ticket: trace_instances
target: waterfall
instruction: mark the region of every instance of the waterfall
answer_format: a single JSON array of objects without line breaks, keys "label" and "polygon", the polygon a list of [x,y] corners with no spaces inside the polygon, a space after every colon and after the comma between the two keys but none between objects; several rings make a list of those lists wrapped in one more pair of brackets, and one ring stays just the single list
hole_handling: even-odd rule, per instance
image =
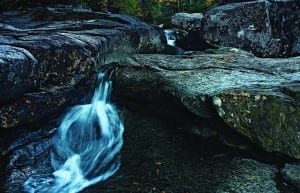
[{"label": "waterfall", "polygon": [[68,111],[62,121],[59,127],[53,144],[53,148],[51,152],[51,164],[55,171],[50,176],[40,174],[32,176],[24,183],[24,188],[26,192],[33,193],[76,193],[93,184],[105,180],[114,174],[120,168],[120,152],[123,142],[122,136],[124,129],[122,122],[117,111],[116,107],[109,103],[112,82],[104,79],[111,76],[111,73],[99,73],[98,78],[99,84],[94,93],[91,103],[89,104],[75,106]]},{"label": "waterfall", "polygon": [[165,29],[164,31],[167,42],[167,46],[168,45],[174,48],[174,50],[175,54],[183,54],[184,52],[184,50],[176,46],[176,35],[174,30],[169,29]]},{"label": "waterfall", "polygon": [[167,45],[169,45],[175,47],[176,47],[176,36],[174,31],[169,29],[165,29],[164,32],[165,32],[165,36],[167,41]]}]

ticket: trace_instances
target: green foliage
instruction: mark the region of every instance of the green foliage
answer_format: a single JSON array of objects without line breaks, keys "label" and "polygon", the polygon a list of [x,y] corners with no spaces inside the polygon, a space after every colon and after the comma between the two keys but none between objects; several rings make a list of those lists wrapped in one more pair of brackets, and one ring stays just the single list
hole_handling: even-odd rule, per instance
[{"label": "green foliage", "polygon": [[98,0],[76,0],[76,4],[79,5],[80,5],[91,8],[91,9],[96,11],[99,10],[100,10],[100,3],[105,2],[101,0],[100,1]]},{"label": "green foliage", "polygon": [[189,0],[189,3],[188,1],[184,1],[183,6],[184,11],[187,12],[199,12],[204,13],[206,12],[217,5],[216,1],[212,0]]},{"label": "green foliage", "polygon": [[139,5],[139,1],[137,0],[114,0],[111,5],[111,6],[116,8],[119,9],[120,12],[125,13],[131,15],[139,16],[141,13],[141,9]]},{"label": "green foliage", "polygon": [[94,10],[108,10],[114,12],[122,13],[130,15],[135,16],[147,22],[152,23],[158,24],[159,23],[163,23],[167,21],[169,17],[178,12],[189,12],[187,13],[195,12],[199,12],[204,13],[210,9],[217,5],[216,0],[77,0],[77,3],[82,5],[91,7]]},{"label": "green foliage", "polygon": [[162,5],[160,2],[153,0],[139,0],[142,13],[142,14],[138,16],[143,20],[147,22],[153,23],[157,23],[161,22],[162,16]]}]

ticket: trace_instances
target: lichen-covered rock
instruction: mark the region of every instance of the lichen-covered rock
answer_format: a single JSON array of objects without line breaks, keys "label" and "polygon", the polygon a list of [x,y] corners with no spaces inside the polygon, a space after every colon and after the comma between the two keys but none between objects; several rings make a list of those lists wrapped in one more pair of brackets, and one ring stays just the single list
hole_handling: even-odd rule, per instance
[{"label": "lichen-covered rock", "polygon": [[[255,91],[248,91],[246,89],[235,92],[222,93],[214,98],[221,101],[216,107],[219,114],[227,124],[234,128],[236,131],[249,138],[267,151],[274,151],[283,152],[299,159],[300,157],[300,131],[299,119],[300,115],[299,101],[292,97],[294,96],[289,96],[290,93],[282,93],[278,92],[273,88],[269,88],[276,91],[266,91],[259,92]],[[299,84],[294,86],[299,88]],[[281,89],[285,89],[283,84]]]},{"label": "lichen-covered rock", "polygon": [[21,98],[17,99],[12,103],[0,106],[0,115],[1,127],[5,128],[9,128],[28,123],[32,123],[37,122],[46,118],[47,119],[54,117],[60,114],[63,110],[72,105],[76,104],[80,102],[87,102],[83,99],[88,99],[89,94],[93,91],[93,85],[95,85],[95,77],[91,75],[88,77],[83,77],[78,80],[66,85],[60,86],[53,86],[49,88],[44,88],[37,92],[25,93]]},{"label": "lichen-covered rock", "polygon": [[294,186],[298,189],[299,192],[300,188],[300,165],[298,164],[285,164],[284,168],[281,171],[282,176],[285,181],[290,184]]},{"label": "lichen-covered rock", "polygon": [[207,12],[203,20],[203,39],[211,44],[216,45],[229,46],[239,48],[253,52],[256,55],[262,57],[282,57],[295,56],[300,54],[299,50],[300,18],[300,2],[298,1],[256,1],[240,3],[226,4],[227,5],[217,7]]},{"label": "lichen-covered rock", "polygon": [[124,15],[98,12],[93,12],[89,10],[76,9],[70,6],[56,6],[54,7],[39,7],[16,12],[4,12],[0,14],[0,78],[1,82],[0,89],[0,128],[8,128],[37,121],[61,111],[68,106],[79,102],[85,95],[93,90],[93,77],[103,65],[119,60],[133,53],[145,53],[162,52],[165,47],[165,39],[162,30],[146,24],[135,18]]},{"label": "lichen-covered rock", "polygon": [[1,92],[0,93],[0,101],[8,100],[13,96],[17,96],[35,87],[39,83],[37,82],[40,78],[38,69],[36,68],[37,62],[35,58],[25,49],[12,46],[4,45],[0,45],[0,83],[1,81],[0,88]]},{"label": "lichen-covered rock", "polygon": [[[300,94],[300,57],[285,59],[266,59],[258,58],[246,52],[235,49],[227,49],[213,50],[202,53],[197,53],[190,55],[175,56],[167,55],[137,55],[118,64],[114,91],[116,96],[125,100],[136,101],[140,103],[156,105],[160,108],[165,107],[159,104],[174,103],[184,108],[199,118],[206,118],[216,124],[215,120],[220,118],[235,131],[244,136],[265,150],[271,152],[280,152],[295,158],[300,158],[300,120]],[[219,128],[219,132],[223,130]]]}]

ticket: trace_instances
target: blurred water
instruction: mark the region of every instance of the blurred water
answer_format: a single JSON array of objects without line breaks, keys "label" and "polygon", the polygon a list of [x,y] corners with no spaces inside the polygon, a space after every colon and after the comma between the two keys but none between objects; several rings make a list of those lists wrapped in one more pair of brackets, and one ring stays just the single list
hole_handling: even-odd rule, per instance
[{"label": "blurred water", "polygon": [[120,168],[120,157],[119,153],[123,143],[123,135],[124,127],[115,106],[110,103],[109,100],[111,89],[111,81],[106,80],[107,74],[101,72],[98,76],[99,84],[94,93],[92,100],[90,104],[76,106],[70,109],[62,121],[55,138],[53,148],[51,154],[51,161],[52,167],[56,170],[50,175],[40,174],[32,176],[24,183],[24,188],[26,192],[35,193],[75,193],[80,191],[89,186],[104,180],[113,175]]},{"label": "blurred water", "polygon": [[167,41],[167,44],[171,46],[176,47],[176,35],[174,31],[169,29],[165,29],[164,32],[165,32],[165,36]]}]

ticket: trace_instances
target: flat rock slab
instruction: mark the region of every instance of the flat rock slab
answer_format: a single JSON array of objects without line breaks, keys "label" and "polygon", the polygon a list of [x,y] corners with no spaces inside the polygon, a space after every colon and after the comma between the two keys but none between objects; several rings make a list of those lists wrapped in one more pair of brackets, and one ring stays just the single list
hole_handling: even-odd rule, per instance
[{"label": "flat rock slab", "polygon": [[42,7],[16,12],[4,12],[0,14],[0,110],[0,128],[9,128],[34,122],[60,111],[72,104],[78,103],[86,93],[93,90],[93,77],[103,65],[121,59],[132,53],[147,53],[164,51],[164,35],[161,29],[146,24],[133,17],[122,15],[98,12],[82,9],[76,9],[70,6],[57,6],[55,7]]},{"label": "flat rock slab", "polygon": [[248,53],[235,49],[225,48],[218,50],[213,50],[205,52],[179,56],[154,54],[150,55],[136,55],[118,64],[115,83],[115,90],[116,96],[134,101],[148,103],[155,100],[161,100],[167,95],[171,101],[175,101],[200,118],[206,118],[221,117],[225,123],[239,133],[245,136],[253,142],[267,151],[284,153],[295,158],[300,158],[300,73],[300,57],[285,59],[264,59],[255,57]]}]

